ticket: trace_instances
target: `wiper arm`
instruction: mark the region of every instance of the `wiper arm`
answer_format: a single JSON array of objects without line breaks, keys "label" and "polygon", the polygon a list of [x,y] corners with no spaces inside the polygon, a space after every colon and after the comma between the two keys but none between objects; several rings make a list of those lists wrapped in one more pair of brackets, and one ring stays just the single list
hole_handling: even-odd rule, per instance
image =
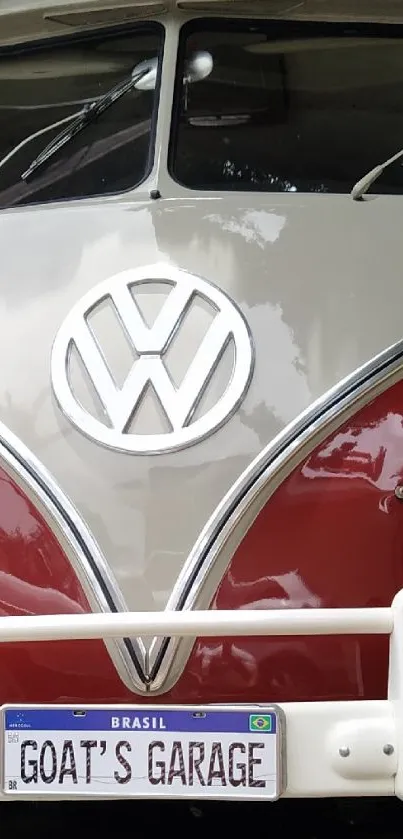
[{"label": "wiper arm", "polygon": [[74,137],[90,124],[96,120],[100,115],[135,86],[142,78],[150,72],[149,62],[144,62],[142,69],[137,72],[133,72],[129,79],[125,79],[102,96],[85,107],[70,124],[57,135],[40,153],[31,163],[28,168],[21,176],[22,180],[27,180],[35,171],[43,165],[66,144],[70,142]]},{"label": "wiper arm", "polygon": [[402,149],[383,163],[375,167],[356,183],[351,191],[351,195],[354,200],[360,200],[374,182],[383,172],[387,167],[403,156],[403,149]]}]

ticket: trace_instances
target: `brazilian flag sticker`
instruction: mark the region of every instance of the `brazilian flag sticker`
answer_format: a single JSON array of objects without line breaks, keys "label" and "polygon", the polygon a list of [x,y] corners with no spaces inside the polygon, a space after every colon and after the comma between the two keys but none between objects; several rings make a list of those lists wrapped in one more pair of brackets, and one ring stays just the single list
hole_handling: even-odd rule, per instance
[{"label": "brazilian flag sticker", "polygon": [[250,715],[249,720],[249,727],[250,731],[269,732],[272,730],[272,720],[271,715]]}]

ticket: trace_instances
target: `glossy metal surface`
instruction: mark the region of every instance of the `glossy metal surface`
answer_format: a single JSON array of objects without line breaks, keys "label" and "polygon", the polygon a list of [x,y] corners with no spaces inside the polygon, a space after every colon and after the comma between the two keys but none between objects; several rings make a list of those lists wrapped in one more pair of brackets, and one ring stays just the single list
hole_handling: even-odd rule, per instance
[{"label": "glossy metal surface", "polygon": [[[215,597],[213,608],[225,609],[366,607],[389,606],[396,591],[403,586],[403,504],[395,497],[395,488],[403,479],[403,382],[398,383],[374,400],[318,446],[285,481],[259,515],[237,551]],[[335,637],[252,638],[198,639],[183,678],[163,699],[169,702],[217,701],[222,702],[324,700],[385,697],[389,646],[385,636],[343,636]],[[89,609],[81,589],[46,524],[4,473],[0,485],[2,544],[0,571],[2,578],[2,614],[75,613]],[[91,701],[128,700],[130,694],[117,679],[102,644],[86,642],[0,646],[0,701]]]},{"label": "glossy metal surface", "polygon": [[[403,479],[403,382],[378,397],[324,441],[286,480],[263,509],[235,554],[214,600],[213,607],[223,609],[367,607],[386,606],[403,583],[403,505],[395,496],[394,489]],[[386,696],[388,645],[385,638],[352,636],[335,638],[231,639],[199,639],[188,664],[185,675],[172,692],[174,696],[186,695],[190,701],[210,697],[218,701],[245,701],[253,696],[260,701],[276,701],[381,698]]]},{"label": "glossy metal surface", "polygon": [[[179,576],[167,605],[167,609],[205,609],[210,605],[234,554],[250,526],[281,484],[299,464],[314,451],[322,441],[381,393],[402,379],[403,361],[403,342],[399,342],[349,376],[315,402],[272,440],[243,473],[217,507],[194,546]],[[152,690],[166,690],[175,683],[184,668],[192,646],[189,638],[155,638],[151,646],[149,658]],[[400,487],[396,487],[396,495],[399,495]]]},{"label": "glossy metal surface", "polygon": [[[71,311],[57,334],[52,351],[52,386],[62,411],[76,427],[93,440],[117,451],[150,454],[182,449],[207,437],[225,422],[242,401],[252,377],[254,354],[247,325],[232,301],[219,290],[201,278],[160,264],[124,272],[111,278],[92,289]],[[206,331],[192,358],[190,351],[187,359],[189,366],[181,381],[174,381],[169,370],[170,359],[181,334],[198,306],[205,308],[208,318]],[[100,338],[91,326],[91,319],[107,307],[122,338],[128,342],[131,354],[126,377],[119,387],[114,376],[115,347],[110,332]],[[71,364],[74,350],[78,354],[88,384],[92,386],[103,409],[103,416],[94,416],[95,411],[82,406],[72,379]],[[136,420],[150,388],[159,400],[162,415],[154,433],[136,433]],[[216,377],[227,349],[231,356],[225,387],[206,405],[206,393]],[[158,293],[164,298],[154,322],[148,323],[138,301],[144,292],[150,295]]]},{"label": "glossy metal surface", "polygon": [[[382,196],[357,204],[346,195],[200,193],[184,189],[170,179],[166,163],[170,124],[179,21],[173,16],[168,19],[154,168],[148,181],[132,194],[0,212],[0,352],[3,360],[0,381],[0,420],[33,452],[73,504],[115,577],[120,598],[132,610],[164,609],[186,560],[210,518],[239,478],[285,428],[340,381],[402,337],[403,287],[400,274],[403,252],[400,218],[401,197]],[[202,277],[231,299],[247,323],[256,354],[253,378],[238,410],[210,436],[181,451],[152,455],[113,451],[83,435],[62,413],[51,388],[51,357],[55,336],[75,306],[114,275],[160,263]],[[290,695],[304,696],[304,673],[294,680],[287,673],[294,657],[276,647],[279,658],[269,659],[258,641],[251,652],[229,642],[213,646],[199,642],[185,677],[171,695],[189,700],[195,695],[226,696],[233,689],[235,701],[250,691],[280,690],[290,681]],[[323,674],[314,655],[309,654],[313,692],[372,694],[371,679],[361,680],[360,647],[355,659],[350,645],[346,649],[346,665],[335,640],[339,658],[332,666],[327,646]],[[241,591],[248,601],[260,579],[262,558],[257,555],[255,571],[248,552],[243,572],[231,569],[217,596],[236,606]],[[172,361],[172,378],[182,382],[206,329],[204,314],[201,310]],[[110,322],[104,321],[98,327],[115,341],[116,377],[123,384],[128,374],[128,354]],[[160,420],[158,401],[151,396],[139,418],[139,433],[154,434]],[[158,294],[145,294],[146,320],[155,322],[161,302]],[[299,566],[282,551],[279,572],[287,581]],[[385,568],[385,596],[395,592],[402,581]],[[231,365],[228,360],[215,387],[225,389]],[[211,677],[215,663],[229,677],[225,683]],[[282,597],[272,580],[267,591],[275,601]],[[313,601],[334,597],[326,589],[314,593]],[[270,681],[273,660],[278,660],[278,676]],[[298,647],[299,660],[306,661],[305,647]],[[288,519],[284,536],[292,537]],[[64,588],[62,572],[56,587]]]},{"label": "glossy metal surface", "polygon": [[[40,521],[46,523],[45,537],[49,535],[49,553],[55,544],[64,554],[70,573],[81,587],[89,608],[95,611],[106,612],[124,611],[126,607],[112,572],[101,553],[97,544],[77,511],[50,474],[32,453],[11,431],[0,422],[0,437],[1,469],[6,479],[18,487],[18,491],[34,509]],[[140,638],[130,641],[120,639],[104,642],[123,682],[133,688],[142,688],[144,684],[144,671],[145,650]],[[63,592],[65,583],[63,572],[56,574],[55,585]]]},{"label": "glossy metal surface", "polygon": [[[269,209],[266,196],[254,196],[253,207],[248,197],[199,198],[191,196],[156,202],[87,202],[30,210],[18,210],[0,213],[0,243],[2,258],[0,353],[8,362],[2,366],[0,409],[3,422],[35,453],[72,501],[93,534],[118,581],[129,610],[164,608],[181,568],[208,519],[231,486],[265,446],[309,404],[374,355],[401,337],[403,288],[397,276],[403,248],[393,199],[378,199],[361,206],[346,197],[292,195],[271,199]],[[62,414],[51,392],[50,366],[53,341],[67,314],[83,294],[118,271],[163,260],[169,251],[171,263],[214,282],[237,303],[249,326],[256,351],[255,371],[240,410],[209,438],[184,450],[155,456],[115,453],[85,438]],[[195,352],[187,342],[177,357],[175,375],[185,372]],[[354,229],[346,250],[339,248],[339,229]],[[143,429],[156,427],[155,405],[143,417]],[[382,255],[394,246],[390,271],[385,272]],[[124,375],[127,356],[117,348],[118,362]],[[200,335],[205,323],[198,319],[192,339]],[[152,314],[157,301],[150,295],[148,302]]]},{"label": "glossy metal surface", "polygon": [[[46,522],[30,501],[2,469],[0,475],[0,615],[77,614],[89,611],[90,607],[71,565]],[[55,642],[50,644],[34,643],[28,647],[21,644],[0,646],[0,701],[23,701],[29,696],[35,701],[75,698],[83,696],[92,696],[100,701],[107,695],[114,697],[130,694],[118,677],[109,655],[102,642],[79,642],[75,645]]]}]

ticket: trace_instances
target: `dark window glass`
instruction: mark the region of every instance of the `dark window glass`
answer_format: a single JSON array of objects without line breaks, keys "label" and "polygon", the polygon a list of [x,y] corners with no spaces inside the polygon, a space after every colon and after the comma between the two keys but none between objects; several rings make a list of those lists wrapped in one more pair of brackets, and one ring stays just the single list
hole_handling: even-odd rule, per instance
[{"label": "dark window glass", "polygon": [[25,181],[20,178],[36,157],[71,122],[68,118],[78,112],[124,80],[129,79],[135,67],[148,58],[161,61],[164,31],[158,26],[142,26],[123,34],[105,34],[55,43],[51,46],[0,52],[0,207],[4,207],[102,195],[124,191],[139,184],[148,174],[152,161],[154,124],[158,93],[158,72],[154,72],[155,82],[147,89],[132,88],[53,155]]},{"label": "dark window glass", "polygon": [[[187,187],[207,190],[240,189],[276,192],[348,193],[356,181],[368,171],[403,147],[403,27],[398,25],[315,23],[272,21],[253,23],[203,21],[186,26],[182,32],[176,91],[176,107],[170,151],[170,170],[174,178]],[[401,161],[389,167],[376,183],[376,192],[403,193],[403,166]],[[197,81],[187,69],[198,51],[208,51],[213,59],[211,72]]]}]

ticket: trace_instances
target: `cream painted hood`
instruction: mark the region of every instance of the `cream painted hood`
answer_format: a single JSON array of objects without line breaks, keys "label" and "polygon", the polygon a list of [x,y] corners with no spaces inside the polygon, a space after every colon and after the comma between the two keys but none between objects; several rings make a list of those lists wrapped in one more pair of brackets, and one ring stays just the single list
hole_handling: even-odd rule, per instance
[{"label": "cream painted hood", "polygon": [[[163,609],[187,557],[209,517],[236,480],[273,437],[321,395],[347,375],[402,337],[403,285],[401,275],[403,244],[395,199],[381,197],[359,204],[347,196],[254,196],[253,205],[240,196],[109,203],[1,212],[0,217],[1,282],[0,287],[0,358],[0,420],[34,453],[69,497],[97,541],[130,609]],[[121,272],[158,264],[162,274],[181,269],[222,291],[239,310],[249,331],[254,354],[251,377],[235,409],[218,425],[184,447],[155,454],[119,451],[82,432],[59,406],[51,387],[51,356],[54,340],[68,315],[87,293]],[[197,352],[196,331],[204,328],[203,310],[182,337],[173,365],[181,379]],[[105,353],[112,352],[121,383],[127,375],[127,355],[106,321],[100,326]],[[139,430],[156,432],[159,420],[157,408],[150,402]],[[157,290],[147,317],[154,319],[162,303]]]}]

